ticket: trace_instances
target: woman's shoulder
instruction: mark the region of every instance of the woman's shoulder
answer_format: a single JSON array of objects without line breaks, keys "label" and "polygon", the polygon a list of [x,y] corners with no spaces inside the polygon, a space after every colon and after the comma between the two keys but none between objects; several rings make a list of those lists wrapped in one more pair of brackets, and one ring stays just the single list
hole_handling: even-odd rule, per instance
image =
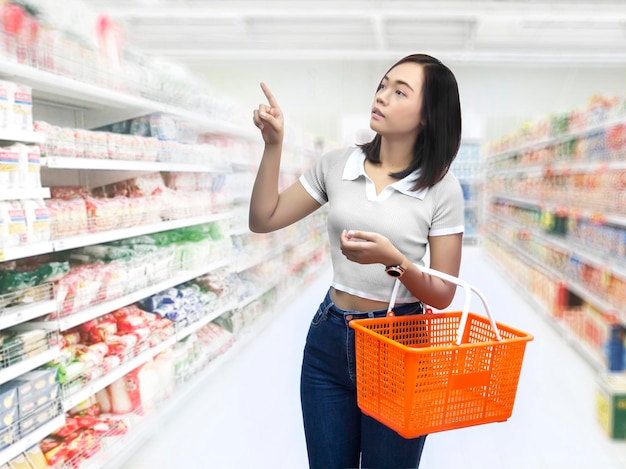
[{"label": "woman's shoulder", "polygon": [[452,171],[448,171],[443,178],[431,187],[433,196],[437,198],[453,196],[451,195],[455,194],[462,194],[462,189],[461,184],[457,177],[453,173]]},{"label": "woman's shoulder", "polygon": [[330,150],[324,153],[317,157],[316,161],[320,164],[325,167],[329,167],[342,166],[346,163],[351,156],[357,152],[361,152],[360,148],[354,147],[343,147]]},{"label": "woman's shoulder", "polygon": [[342,147],[340,148],[336,148],[324,153],[321,157],[327,159],[335,161],[339,161],[341,160],[345,161],[354,153],[358,153],[363,151],[357,147]]}]

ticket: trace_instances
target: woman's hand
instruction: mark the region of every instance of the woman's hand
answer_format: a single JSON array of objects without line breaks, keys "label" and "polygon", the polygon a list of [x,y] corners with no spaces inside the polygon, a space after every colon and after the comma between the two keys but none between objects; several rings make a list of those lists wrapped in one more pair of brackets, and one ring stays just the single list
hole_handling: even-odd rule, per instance
[{"label": "woman's hand", "polygon": [[391,242],[388,238],[377,233],[360,231],[350,231],[344,230],[341,235],[340,243],[341,251],[346,258],[354,262],[361,264],[367,264],[380,263],[384,265],[398,265],[402,263],[404,256]]},{"label": "woman's hand", "polygon": [[261,83],[261,87],[268,101],[269,105],[264,104],[260,104],[258,109],[253,111],[253,122],[261,131],[264,142],[271,145],[281,144],[283,140],[284,130],[284,121],[282,112],[277,101],[265,83]]}]

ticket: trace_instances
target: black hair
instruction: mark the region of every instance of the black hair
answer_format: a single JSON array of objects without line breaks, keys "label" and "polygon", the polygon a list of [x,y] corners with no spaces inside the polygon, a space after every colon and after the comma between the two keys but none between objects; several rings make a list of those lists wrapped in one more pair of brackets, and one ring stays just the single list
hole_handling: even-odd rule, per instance
[{"label": "black hair", "polygon": [[[461,140],[461,114],[460,101],[457,81],[451,70],[436,58],[423,54],[413,54],[403,58],[393,65],[387,73],[400,64],[408,62],[416,63],[422,66],[424,75],[422,91],[422,115],[423,127],[415,143],[413,151],[413,159],[409,167],[400,172],[390,173],[393,178],[401,179],[420,169],[419,173],[412,190],[417,190],[430,187],[438,182],[445,176],[458,152]],[[358,145],[363,151],[367,160],[374,164],[380,164],[381,135],[377,134],[370,142]]]}]

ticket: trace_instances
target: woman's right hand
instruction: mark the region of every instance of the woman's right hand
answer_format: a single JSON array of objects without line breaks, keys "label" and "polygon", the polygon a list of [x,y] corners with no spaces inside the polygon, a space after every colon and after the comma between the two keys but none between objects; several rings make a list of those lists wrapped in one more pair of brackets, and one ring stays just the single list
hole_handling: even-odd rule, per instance
[{"label": "woman's right hand", "polygon": [[260,129],[264,142],[272,145],[281,144],[283,139],[284,131],[284,121],[282,112],[275,98],[265,83],[261,83],[261,87],[268,101],[269,105],[265,104],[260,104],[258,109],[254,110],[253,115],[254,124]]}]

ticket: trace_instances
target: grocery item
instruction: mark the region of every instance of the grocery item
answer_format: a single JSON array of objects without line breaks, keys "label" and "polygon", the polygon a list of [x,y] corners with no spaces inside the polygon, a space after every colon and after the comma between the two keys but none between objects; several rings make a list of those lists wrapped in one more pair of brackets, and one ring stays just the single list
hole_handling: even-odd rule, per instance
[{"label": "grocery item", "polygon": [[19,189],[21,184],[20,169],[20,147],[16,145],[12,145],[8,146],[0,147],[0,187],[3,190]]},{"label": "grocery item", "polygon": [[13,98],[13,91],[14,83],[8,81],[0,80],[0,129],[8,129],[11,125],[13,108],[12,104]]},{"label": "grocery item", "polygon": [[9,462],[9,468],[12,469],[32,469],[32,467],[26,457],[23,453],[21,453]]},{"label": "grocery item", "polygon": [[27,189],[35,189],[41,187],[41,151],[39,145],[25,145],[22,150],[26,152],[27,167],[26,178],[23,187]]},{"label": "grocery item", "polygon": [[33,131],[32,92],[32,88],[29,86],[21,84],[15,84],[13,88],[13,127],[19,130],[31,132]]},{"label": "grocery item", "polygon": [[3,239],[3,244],[5,248],[7,247],[18,246],[27,242],[27,233],[26,216],[20,201],[0,201],[0,217],[3,221],[4,234]]},{"label": "grocery item", "polygon": [[49,466],[41,449],[38,445],[36,445],[26,450],[25,455],[32,468],[33,469],[45,469],[49,467]]},{"label": "grocery item", "polygon": [[30,243],[45,242],[50,240],[52,235],[50,219],[50,212],[43,199],[23,200],[22,202],[26,218],[27,234],[27,242]]}]

